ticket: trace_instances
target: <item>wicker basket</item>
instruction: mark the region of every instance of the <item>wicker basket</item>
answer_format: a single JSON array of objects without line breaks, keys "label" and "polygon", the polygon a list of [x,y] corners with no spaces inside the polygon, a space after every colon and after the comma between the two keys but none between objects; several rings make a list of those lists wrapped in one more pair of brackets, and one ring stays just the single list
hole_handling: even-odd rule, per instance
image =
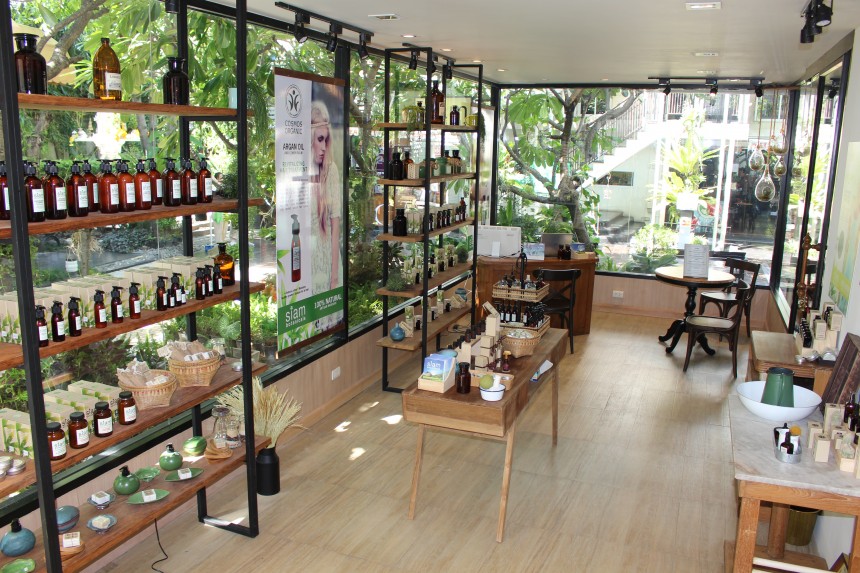
[{"label": "wicker basket", "polygon": [[151,372],[157,375],[163,375],[167,377],[168,382],[157,386],[146,387],[132,386],[127,385],[121,379],[118,386],[123,390],[127,390],[132,392],[138,410],[145,410],[153,408],[168,406],[172,396],[178,386],[178,382],[175,375],[168,371],[162,370],[152,370]]},{"label": "wicker basket", "polygon": [[549,285],[544,285],[542,288],[533,290],[518,289],[512,288],[494,286],[492,293],[493,299],[498,299],[515,300],[527,302],[538,302],[544,299],[549,292]]},{"label": "wicker basket", "polygon": [[513,338],[505,335],[502,339],[502,345],[503,349],[510,352],[514,358],[518,358],[532,355],[535,349],[541,340],[541,336],[526,339],[522,338]]},{"label": "wicker basket", "polygon": [[521,326],[517,327],[512,327],[506,326],[503,322],[501,329],[502,335],[507,335],[510,331],[517,330],[523,330],[531,332],[540,338],[550,329],[550,319],[546,317],[540,327]]},{"label": "wicker basket", "polygon": [[217,355],[208,359],[191,362],[187,362],[182,360],[169,360],[168,365],[170,372],[176,376],[180,387],[199,386],[209,386],[211,382],[221,365],[221,357]]}]

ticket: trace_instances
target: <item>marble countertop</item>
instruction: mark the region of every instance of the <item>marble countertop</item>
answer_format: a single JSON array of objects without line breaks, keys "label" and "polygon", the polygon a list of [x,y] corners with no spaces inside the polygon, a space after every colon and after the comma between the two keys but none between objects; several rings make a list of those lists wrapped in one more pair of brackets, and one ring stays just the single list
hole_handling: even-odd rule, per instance
[{"label": "marble countertop", "polygon": [[803,446],[801,462],[797,464],[783,463],[776,459],[773,450],[773,428],[782,425],[756,417],[744,407],[736,393],[732,393],[729,397],[729,412],[732,448],[736,479],[741,480],[831,493],[853,497],[860,497],[860,479],[855,478],[853,473],[840,471],[836,464],[835,455],[831,448],[829,463],[814,462],[811,448],[806,448],[807,432],[807,420],[822,421],[822,415],[817,409],[806,419],[795,423],[803,429]]}]

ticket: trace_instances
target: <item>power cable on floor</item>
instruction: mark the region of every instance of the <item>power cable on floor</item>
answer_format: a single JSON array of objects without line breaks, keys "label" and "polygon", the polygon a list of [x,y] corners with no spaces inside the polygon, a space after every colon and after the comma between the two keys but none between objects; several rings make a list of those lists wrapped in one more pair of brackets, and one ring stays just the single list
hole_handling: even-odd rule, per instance
[{"label": "power cable on floor", "polygon": [[152,561],[151,568],[152,570],[158,573],[164,573],[163,571],[155,567],[156,564],[163,562],[169,559],[168,555],[164,549],[161,543],[158,529],[157,518],[154,523],[157,542],[159,548],[164,556],[164,557],[153,562]]}]

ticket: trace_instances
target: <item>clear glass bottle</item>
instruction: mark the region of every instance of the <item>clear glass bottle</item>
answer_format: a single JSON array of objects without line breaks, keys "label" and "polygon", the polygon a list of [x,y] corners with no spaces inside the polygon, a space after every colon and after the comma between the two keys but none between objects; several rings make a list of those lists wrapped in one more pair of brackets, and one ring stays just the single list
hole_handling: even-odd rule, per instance
[{"label": "clear glass bottle", "polygon": [[122,86],[120,64],[117,55],[111,47],[109,38],[101,38],[101,46],[96,53],[93,62],[93,84],[94,96],[96,99],[122,101]]},{"label": "clear glass bottle", "polygon": [[212,410],[212,417],[215,419],[213,433],[212,437],[218,447],[225,447],[227,443],[228,433],[228,423],[227,419],[230,413],[229,407],[221,406],[215,406]]},{"label": "clear glass bottle", "polygon": [[47,94],[46,62],[44,57],[36,51],[38,38],[35,34],[17,33],[13,35],[17,49],[14,55],[15,70],[17,82],[17,89],[18,93],[37,94]]}]

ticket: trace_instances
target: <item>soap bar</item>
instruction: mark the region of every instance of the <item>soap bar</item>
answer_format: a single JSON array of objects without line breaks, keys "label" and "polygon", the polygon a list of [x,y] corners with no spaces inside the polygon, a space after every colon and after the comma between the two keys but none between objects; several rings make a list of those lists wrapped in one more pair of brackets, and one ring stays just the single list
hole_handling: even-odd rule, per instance
[{"label": "soap bar", "polygon": [[192,473],[190,469],[191,468],[183,468],[178,470],[177,474],[178,478],[184,480],[184,479],[188,479],[192,477]]},{"label": "soap bar", "polygon": [[142,491],[142,498],[143,502],[151,502],[157,500],[157,496],[155,490],[151,489]]},{"label": "soap bar", "polygon": [[99,491],[91,495],[91,500],[96,504],[100,505],[111,501],[111,495],[103,491]]},{"label": "soap bar", "polygon": [[843,419],[844,409],[844,404],[828,403],[825,405],[824,420],[824,433],[830,435],[831,430],[836,426],[841,425]]},{"label": "soap bar", "polygon": [[105,529],[110,527],[111,521],[108,517],[103,515],[99,515],[92,519],[91,523],[94,528],[99,529]]},{"label": "soap bar", "polygon": [[826,438],[822,433],[817,438],[814,444],[814,461],[822,463],[827,463],[829,460],[831,440]]},{"label": "soap bar", "polygon": [[[80,536],[80,532],[70,532],[62,534],[62,547],[64,548],[79,547],[81,544]],[[102,518],[106,520],[108,518]]]},{"label": "soap bar", "polygon": [[814,447],[817,436],[822,434],[823,430],[822,423],[815,421],[808,421],[808,436],[807,447],[812,448]]}]

